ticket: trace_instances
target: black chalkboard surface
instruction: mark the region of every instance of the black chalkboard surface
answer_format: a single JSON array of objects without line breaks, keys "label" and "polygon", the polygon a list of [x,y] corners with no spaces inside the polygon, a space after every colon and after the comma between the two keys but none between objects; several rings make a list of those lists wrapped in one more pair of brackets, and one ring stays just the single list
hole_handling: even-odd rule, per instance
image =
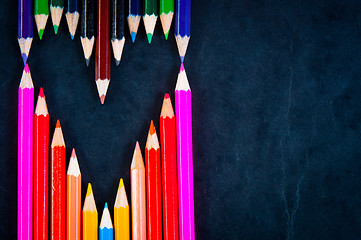
[{"label": "black chalkboard surface", "polygon": [[[193,110],[194,172],[196,237],[202,239],[359,239],[361,232],[361,101],[360,93],[361,64],[361,1],[212,1],[198,0],[192,2],[192,17],[191,38],[185,60],[185,67],[192,90]],[[136,140],[144,148],[151,118],[159,131],[159,115],[164,93],[169,92],[174,101],[174,89],[180,64],[173,31],[165,41],[159,20],[150,46],[142,22],[135,43],[132,45],[126,25],[126,40],[122,61],[117,68],[112,58],[110,87],[104,105],[100,104],[94,80],[94,55],[88,68],[85,63],[78,32],[71,41],[64,16],[56,37],[49,18],[42,41],[34,32],[34,40],[28,61],[34,82],[36,95],[43,86],[50,114],[51,136],[57,119],[61,120],[69,158],[72,148],[76,149],[82,175],[84,197],[87,183],[91,181],[99,212],[106,200],[112,211],[119,178],[124,177],[126,189],[130,195],[129,168]],[[0,239],[16,239],[17,185],[17,93],[23,65],[16,37],[17,29],[17,1],[2,1],[0,12],[0,74],[1,78],[0,125]]]}]

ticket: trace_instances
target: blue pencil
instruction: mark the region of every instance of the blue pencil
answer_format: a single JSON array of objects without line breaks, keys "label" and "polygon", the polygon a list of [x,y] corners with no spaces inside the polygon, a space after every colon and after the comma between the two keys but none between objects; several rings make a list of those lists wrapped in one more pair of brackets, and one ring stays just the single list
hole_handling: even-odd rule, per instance
[{"label": "blue pencil", "polygon": [[113,227],[109,211],[107,203],[105,203],[105,206],[103,212],[99,229],[99,240],[113,240]]},{"label": "blue pencil", "polygon": [[140,21],[141,15],[141,0],[129,0],[129,11],[127,21],[128,19],[128,24],[133,44],[134,43],[138,29]]},{"label": "blue pencil", "polygon": [[175,24],[175,36],[181,61],[183,63],[187,48],[190,37],[190,32],[191,10],[191,0],[176,0]]}]

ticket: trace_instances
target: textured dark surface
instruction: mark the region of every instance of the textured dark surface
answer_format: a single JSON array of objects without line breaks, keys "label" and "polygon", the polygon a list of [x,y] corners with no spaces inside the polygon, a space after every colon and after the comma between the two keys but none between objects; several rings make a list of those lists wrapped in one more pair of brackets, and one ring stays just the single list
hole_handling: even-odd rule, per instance
[{"label": "textured dark surface", "polygon": [[[193,94],[194,164],[196,231],[197,239],[359,239],[361,235],[361,101],[360,93],[361,65],[361,6],[359,1],[212,1],[198,0],[192,2],[192,35],[185,60],[185,65]],[[172,98],[180,63],[172,28],[169,41],[165,41],[159,22],[151,46],[147,42],[143,25],[141,23],[136,43],[132,44],[127,30],[123,57],[119,68],[112,61],[112,78],[104,106],[100,105],[94,80],[94,59],[88,69],[85,65],[80,40],[70,40],[64,16],[57,37],[53,34],[49,20],[42,42],[35,36],[29,58],[29,63],[37,94],[41,85],[47,98],[52,133],[57,117],[61,120],[69,158],[72,147],[76,148],[82,174],[84,196],[87,183],[91,181],[99,212],[107,200],[112,210],[119,180],[123,176],[129,197],[130,191],[129,170],[136,139],[144,149],[150,120],[154,119],[158,131],[159,117],[163,94],[170,91]],[[16,239],[17,123],[17,90],[23,66],[16,39],[17,27],[17,6],[15,1],[4,1],[0,10],[2,22],[0,29],[0,74],[1,78],[0,127],[0,239]]]}]

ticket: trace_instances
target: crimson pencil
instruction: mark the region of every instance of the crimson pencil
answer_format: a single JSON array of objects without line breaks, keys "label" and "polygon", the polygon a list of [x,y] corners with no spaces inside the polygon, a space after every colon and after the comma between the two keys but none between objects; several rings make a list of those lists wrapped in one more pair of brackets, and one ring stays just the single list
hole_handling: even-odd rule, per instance
[{"label": "crimson pencil", "polygon": [[160,117],[160,139],[161,145],[162,167],[162,176],[163,210],[163,230],[164,240],[179,240],[178,232],[179,234],[178,223],[178,198],[177,175],[177,160],[176,156],[177,152],[176,141],[176,122],[174,112],[169,94],[165,94]]},{"label": "crimson pencil", "polygon": [[147,203],[147,238],[154,240],[162,240],[162,224],[161,201],[161,180],[160,149],[158,140],[153,121],[151,121],[146,145],[145,150],[146,172]]},{"label": "crimson pencil", "polygon": [[65,212],[66,214],[66,200],[65,196],[66,190],[66,174],[65,170],[66,160],[66,148],[64,140],[62,130],[58,119],[55,129],[51,146],[51,216],[50,214],[51,222],[51,231],[50,235],[52,240],[62,240],[66,239],[65,229],[66,223]]},{"label": "crimson pencil", "polygon": [[106,95],[110,80],[110,69],[111,59],[110,36],[110,16],[109,18],[110,11],[110,5],[109,0],[97,0],[97,7],[98,11],[97,18],[97,29],[96,50],[95,73],[95,78],[99,96],[100,98],[101,104],[104,104],[105,97]]},{"label": "crimson pencil", "polygon": [[48,180],[49,174],[48,170],[49,166],[49,117],[47,106],[44,93],[41,87],[38,98],[34,116],[34,240],[48,240],[48,205],[49,193]]}]

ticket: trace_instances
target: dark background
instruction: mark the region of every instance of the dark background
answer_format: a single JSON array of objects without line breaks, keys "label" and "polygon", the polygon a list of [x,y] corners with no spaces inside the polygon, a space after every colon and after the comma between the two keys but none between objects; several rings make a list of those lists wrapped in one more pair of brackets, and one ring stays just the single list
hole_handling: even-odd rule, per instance
[{"label": "dark background", "polygon": [[[361,239],[361,100],[360,96],[361,58],[361,1],[214,1],[198,0],[192,2],[192,17],[191,38],[185,61],[185,66],[192,90],[193,111],[195,211],[197,239]],[[129,199],[130,193],[129,169],[136,140],[144,148],[150,122],[153,118],[159,131],[159,116],[164,92],[170,92],[172,99],[180,63],[173,33],[168,41],[164,41],[159,18],[151,46],[147,42],[142,21],[135,44],[131,43],[127,25],[125,46],[121,64],[117,67],[112,59],[112,77],[104,106],[100,105],[94,79],[94,54],[90,67],[86,67],[79,38],[79,26],[74,42],[70,38],[64,15],[58,35],[54,36],[50,16],[42,41],[35,32],[29,62],[37,96],[40,86],[44,88],[50,114],[51,139],[57,118],[62,124],[69,159],[72,147],[76,149],[82,175],[84,197],[87,183],[91,181],[99,213],[107,200],[112,210],[120,176],[124,178]],[[1,79],[0,124],[0,239],[16,239],[17,163],[17,93],[23,67],[17,40],[17,1],[3,0],[0,10],[0,75]]]}]

